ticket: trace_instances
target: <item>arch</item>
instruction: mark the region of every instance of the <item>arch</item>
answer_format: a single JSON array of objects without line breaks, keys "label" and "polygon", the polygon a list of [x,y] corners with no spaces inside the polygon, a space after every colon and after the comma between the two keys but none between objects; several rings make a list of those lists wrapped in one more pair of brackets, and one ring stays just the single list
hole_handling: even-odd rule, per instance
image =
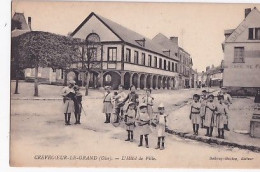
[{"label": "arch", "polygon": [[109,72],[105,72],[103,76],[103,82],[105,86],[111,86],[112,89],[117,89],[121,82],[121,77],[119,73],[114,71],[107,71]]},{"label": "arch", "polygon": [[154,75],[152,77],[152,87],[153,89],[157,89],[157,77],[158,76]]},{"label": "arch", "polygon": [[152,87],[153,83],[151,82],[152,80],[152,76],[151,75],[147,75],[146,80],[146,88],[154,88]]},{"label": "arch", "polygon": [[77,81],[78,80],[77,76],[78,78],[78,74],[74,71],[72,71],[72,70],[68,72],[67,75],[67,79],[68,81],[72,80]]},{"label": "arch", "polygon": [[162,76],[158,76],[158,89],[162,88]]},{"label": "arch", "polygon": [[137,73],[134,73],[132,76],[132,84],[137,88],[138,88],[138,84],[139,76]]},{"label": "arch", "polygon": [[95,71],[91,71],[90,74],[89,87],[92,88],[98,88],[100,86],[98,82],[99,73]]},{"label": "arch", "polygon": [[131,84],[131,74],[128,72],[127,71],[124,75],[124,87],[125,89],[129,89]]},{"label": "arch", "polygon": [[172,85],[171,86],[172,81],[171,81],[170,77],[167,77],[166,82],[168,83],[166,85],[167,89],[171,89]]},{"label": "arch", "polygon": [[166,85],[167,87],[167,83],[166,78],[167,80],[166,76],[163,76],[162,79],[162,87],[163,89],[167,88]]},{"label": "arch", "polygon": [[146,86],[146,78],[145,74],[141,74],[140,77],[140,89],[144,89]]}]

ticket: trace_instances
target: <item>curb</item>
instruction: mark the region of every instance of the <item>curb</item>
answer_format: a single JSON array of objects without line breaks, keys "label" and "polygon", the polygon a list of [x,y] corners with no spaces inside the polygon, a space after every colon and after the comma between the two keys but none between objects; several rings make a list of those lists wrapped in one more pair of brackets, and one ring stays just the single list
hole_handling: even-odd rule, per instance
[{"label": "curb", "polygon": [[63,99],[61,98],[11,98],[11,100],[59,100],[59,101]]},{"label": "curb", "polygon": [[209,144],[215,144],[224,146],[235,147],[242,149],[244,149],[259,153],[260,151],[260,147],[251,145],[244,145],[237,143],[236,143],[226,140],[215,138],[209,137],[211,138],[204,136],[196,136],[192,134],[178,131],[167,129],[166,128],[166,132],[170,134],[179,136],[180,137],[189,139],[194,140],[195,140]]}]

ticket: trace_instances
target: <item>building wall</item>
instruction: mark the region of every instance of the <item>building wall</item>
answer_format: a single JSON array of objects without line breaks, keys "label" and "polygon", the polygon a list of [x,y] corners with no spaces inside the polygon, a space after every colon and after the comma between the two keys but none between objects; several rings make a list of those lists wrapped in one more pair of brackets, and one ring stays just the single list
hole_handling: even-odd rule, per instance
[{"label": "building wall", "polygon": [[[260,87],[260,76],[259,78],[260,70],[260,41],[259,39],[259,43],[226,43],[225,47],[224,56],[224,80],[223,82],[224,86],[241,87]],[[244,47],[245,53],[244,63],[234,63],[234,47]]]}]

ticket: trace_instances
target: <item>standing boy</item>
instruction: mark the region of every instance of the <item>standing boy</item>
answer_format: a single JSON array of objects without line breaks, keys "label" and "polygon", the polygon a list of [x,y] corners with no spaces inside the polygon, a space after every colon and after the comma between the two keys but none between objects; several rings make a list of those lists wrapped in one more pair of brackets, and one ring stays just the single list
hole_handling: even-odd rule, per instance
[{"label": "standing boy", "polygon": [[[163,150],[164,148],[165,137],[166,135],[165,136],[166,122],[167,122],[166,117],[169,116],[165,114],[165,109],[163,104],[161,103],[158,107],[159,114],[156,115],[157,129],[157,134],[158,138],[157,147],[154,149],[159,149]],[[159,144],[162,143],[161,145]]]},{"label": "standing boy", "polygon": [[205,112],[205,108],[207,101],[207,92],[208,91],[204,90],[203,89],[202,94],[200,97],[201,108],[200,112],[201,120],[201,128],[204,128]]},{"label": "standing boy", "polygon": [[153,103],[154,99],[151,95],[151,91],[153,90],[150,89],[146,89],[146,94],[142,99],[142,103],[145,103],[147,106],[148,113],[150,117],[151,118],[152,118],[153,112]]},{"label": "standing boy", "polygon": [[113,112],[112,97],[113,97],[111,92],[111,88],[110,86],[106,86],[105,89],[106,90],[105,95],[103,101],[103,113],[105,113],[106,117],[106,119],[104,123],[110,123],[111,113]]},{"label": "standing boy", "polygon": [[74,111],[75,117],[75,124],[81,124],[80,121],[81,114],[82,108],[82,95],[79,90],[79,86],[75,85],[74,87],[75,93],[74,103],[75,109],[75,113]]},{"label": "standing boy", "polygon": [[194,134],[192,135],[198,135],[199,126],[201,118],[200,116],[201,104],[199,101],[200,97],[198,94],[194,94],[193,97],[193,101],[191,105],[190,115],[189,118],[191,119],[193,126],[193,130]]}]

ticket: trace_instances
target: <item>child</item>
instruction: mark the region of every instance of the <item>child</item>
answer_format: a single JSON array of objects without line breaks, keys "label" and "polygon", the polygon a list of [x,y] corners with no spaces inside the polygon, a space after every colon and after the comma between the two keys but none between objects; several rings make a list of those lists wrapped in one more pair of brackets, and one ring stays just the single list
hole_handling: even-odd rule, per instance
[{"label": "child", "polygon": [[139,106],[140,110],[141,111],[138,111],[136,119],[137,121],[138,126],[137,131],[139,132],[140,138],[140,144],[138,145],[139,147],[143,145],[143,136],[145,137],[146,147],[147,148],[149,148],[148,140],[148,136],[151,132],[150,125],[149,127],[150,123],[150,118],[148,113],[147,112],[147,106],[146,104],[142,104]]},{"label": "child", "polygon": [[74,87],[75,93],[75,97],[74,102],[75,110],[74,114],[75,112],[75,120],[76,120],[74,124],[81,124],[80,121],[81,114],[82,104],[82,95],[79,91],[79,86],[75,85]]},{"label": "child", "polygon": [[195,101],[192,102],[190,114],[189,118],[191,119],[193,126],[193,130],[194,134],[192,135],[198,135],[199,126],[201,118],[200,114],[201,104],[199,101],[200,97],[198,94],[194,94],[193,96],[193,100]]},{"label": "child", "polygon": [[200,98],[201,108],[200,112],[201,120],[201,128],[204,128],[205,112],[205,108],[207,100],[207,92],[208,91],[204,90],[203,89],[202,94]]},{"label": "child", "polygon": [[[164,105],[161,103],[158,107],[159,113],[160,114],[156,115],[157,126],[158,130],[157,132],[158,138],[157,147],[154,149],[158,149],[163,150],[164,148],[165,135],[166,123],[166,117],[169,116],[165,114],[164,111]],[[162,146],[160,148],[160,142],[162,142]]]},{"label": "child", "polygon": [[110,123],[111,113],[113,112],[112,97],[111,92],[111,88],[110,86],[106,86],[105,89],[106,90],[103,102],[103,113],[107,114],[106,115],[106,119],[104,123]]},{"label": "child", "polygon": [[218,130],[218,134],[217,138],[221,138],[224,139],[224,127],[225,119],[228,118],[227,115],[227,107],[224,103],[224,97],[225,96],[221,95],[219,97],[218,95],[219,104],[217,104],[216,109],[216,126]]},{"label": "child", "polygon": [[130,102],[129,105],[130,106],[126,109],[128,109],[125,115],[125,118],[126,130],[128,133],[128,138],[124,141],[128,141],[133,142],[133,132],[135,125],[136,112],[134,108],[135,108],[135,104],[134,102]]},{"label": "child", "polygon": [[206,135],[205,136],[213,137],[212,136],[213,129],[214,123],[214,113],[216,109],[216,106],[214,102],[213,103],[214,97],[215,96],[211,94],[208,96],[208,100],[205,107],[205,119],[204,126],[206,127],[207,131]]},{"label": "child", "polygon": [[142,98],[142,103],[145,103],[147,105],[148,115],[149,113],[150,118],[152,118],[153,110],[153,101],[154,99],[151,95],[151,89],[147,89],[146,91],[146,95]]}]

